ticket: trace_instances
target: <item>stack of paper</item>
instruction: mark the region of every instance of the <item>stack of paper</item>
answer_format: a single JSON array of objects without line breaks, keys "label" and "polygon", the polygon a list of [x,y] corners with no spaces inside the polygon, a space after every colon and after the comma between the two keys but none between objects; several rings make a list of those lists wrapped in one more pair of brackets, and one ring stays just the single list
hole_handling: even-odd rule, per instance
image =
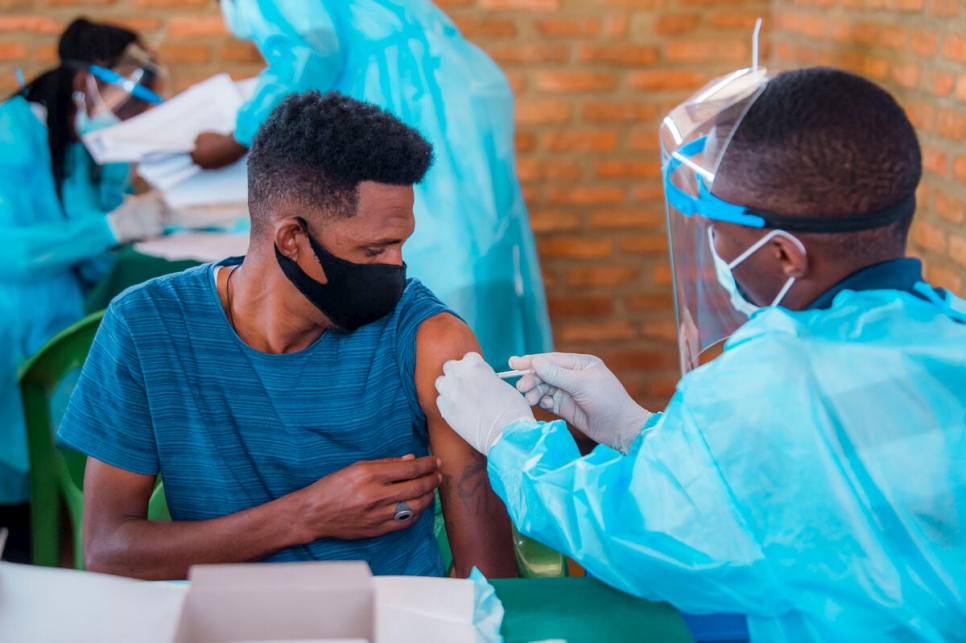
[{"label": "stack of paper", "polygon": [[[162,104],[138,116],[111,127],[85,135],[84,142],[97,163],[139,163],[138,173],[151,185],[163,193],[168,204],[175,209],[216,204],[238,204],[238,216],[247,216],[247,164],[245,158],[228,167],[216,170],[204,170],[193,163],[190,157],[196,137],[203,132],[230,134],[234,129],[237,112],[254,88],[253,79],[235,84],[227,74],[219,74],[192,87]],[[209,227],[210,222],[199,221],[199,227]]]}]

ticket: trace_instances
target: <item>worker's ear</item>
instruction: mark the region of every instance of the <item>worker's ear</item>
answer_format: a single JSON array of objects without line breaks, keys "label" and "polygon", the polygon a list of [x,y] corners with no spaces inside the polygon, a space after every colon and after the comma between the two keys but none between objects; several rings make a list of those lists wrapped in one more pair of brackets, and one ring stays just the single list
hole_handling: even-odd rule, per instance
[{"label": "worker's ear", "polygon": [[782,235],[777,235],[770,241],[770,245],[774,251],[786,278],[793,278],[800,280],[807,276],[809,269],[809,258],[799,240]]}]

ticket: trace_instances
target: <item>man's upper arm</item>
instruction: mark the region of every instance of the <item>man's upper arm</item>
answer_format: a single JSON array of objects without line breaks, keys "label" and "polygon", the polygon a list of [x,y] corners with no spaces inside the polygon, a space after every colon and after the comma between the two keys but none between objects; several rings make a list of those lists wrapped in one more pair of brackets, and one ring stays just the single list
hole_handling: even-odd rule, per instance
[{"label": "man's upper arm", "polygon": [[159,468],[156,445],[140,359],[128,326],[112,304],[102,321],[59,429],[58,442],[120,469],[143,475],[155,475]]}]

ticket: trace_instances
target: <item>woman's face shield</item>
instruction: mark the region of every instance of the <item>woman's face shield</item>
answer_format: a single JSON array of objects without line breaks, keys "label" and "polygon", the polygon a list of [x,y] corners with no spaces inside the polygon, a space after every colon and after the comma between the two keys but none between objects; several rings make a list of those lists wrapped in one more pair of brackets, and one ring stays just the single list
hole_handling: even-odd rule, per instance
[{"label": "woman's face shield", "polygon": [[87,98],[86,105],[89,115],[93,118],[106,111],[110,111],[122,121],[134,117],[152,106],[164,102],[160,95],[166,78],[166,70],[155,62],[146,51],[136,44],[131,44],[111,68],[94,65],[89,66],[83,90]]},{"label": "woman's face shield", "polygon": [[712,82],[669,113],[661,123],[660,135],[667,219],[682,373],[686,373],[716,355],[724,341],[749,318],[731,306],[731,293],[719,282],[710,243],[710,228],[716,220],[760,227],[760,222],[744,214],[743,209],[715,198],[711,193],[718,166],[745,112],[765,86],[768,77],[765,68],[740,70]]}]

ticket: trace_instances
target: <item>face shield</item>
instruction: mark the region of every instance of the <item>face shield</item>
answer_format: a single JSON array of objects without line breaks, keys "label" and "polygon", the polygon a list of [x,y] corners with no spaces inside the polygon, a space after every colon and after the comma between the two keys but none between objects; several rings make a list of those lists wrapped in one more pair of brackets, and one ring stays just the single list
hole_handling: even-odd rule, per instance
[{"label": "face shield", "polygon": [[91,119],[96,119],[110,113],[122,121],[134,117],[152,106],[164,102],[159,93],[166,78],[166,70],[154,61],[145,50],[136,44],[131,44],[111,68],[91,64],[86,66],[87,74],[83,91],[85,98],[85,107]]},{"label": "face shield", "polygon": [[745,216],[741,208],[716,199],[711,193],[717,169],[726,149],[744,114],[767,83],[767,71],[761,67],[740,70],[712,82],[665,116],[660,128],[660,137],[668,230],[682,372],[686,373],[704,362],[724,340],[749,318],[731,304],[733,294],[722,285],[711,244],[712,227],[716,219],[753,226],[755,222]]}]

